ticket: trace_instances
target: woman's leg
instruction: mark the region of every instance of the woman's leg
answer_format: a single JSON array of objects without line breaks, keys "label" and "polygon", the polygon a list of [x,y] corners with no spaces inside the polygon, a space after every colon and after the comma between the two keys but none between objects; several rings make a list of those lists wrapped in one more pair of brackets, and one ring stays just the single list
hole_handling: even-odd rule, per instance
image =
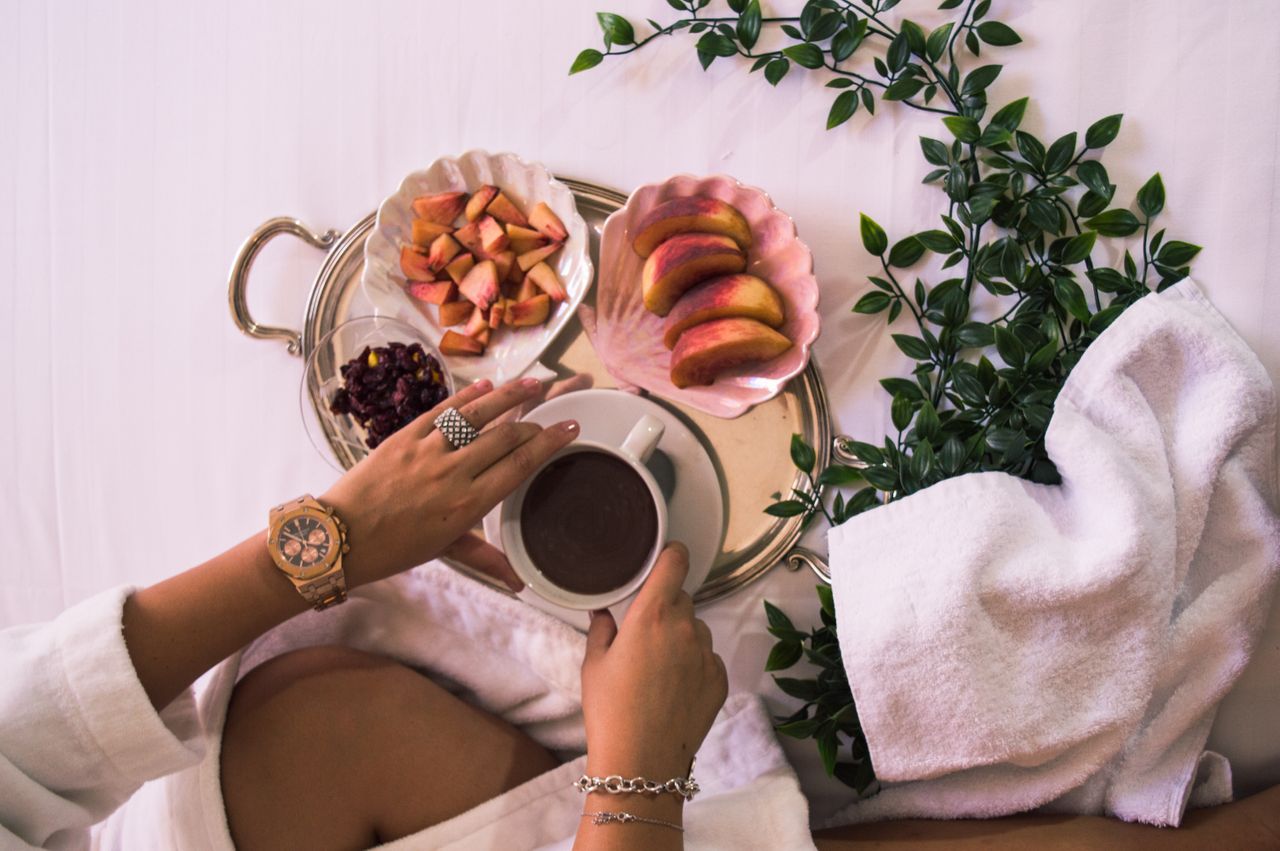
[{"label": "woman's leg", "polygon": [[400,837],[448,819],[558,765],[554,756],[513,726],[454,697],[422,675],[389,659],[341,647],[323,646],[287,653],[254,669],[237,686],[230,705],[222,744],[221,783],[232,834],[238,849],[363,848]]},{"label": "woman's leg", "polygon": [[1189,811],[1178,829],[1164,829],[1099,817],[1027,815],[988,820],[937,821],[911,820],[868,824],[818,832],[814,837],[819,851],[865,851],[869,849],[1012,849],[1033,848],[1039,851],[1090,851],[1101,848],[1165,851],[1212,849],[1243,851],[1280,848],[1280,785],[1248,798],[1217,807]]}]

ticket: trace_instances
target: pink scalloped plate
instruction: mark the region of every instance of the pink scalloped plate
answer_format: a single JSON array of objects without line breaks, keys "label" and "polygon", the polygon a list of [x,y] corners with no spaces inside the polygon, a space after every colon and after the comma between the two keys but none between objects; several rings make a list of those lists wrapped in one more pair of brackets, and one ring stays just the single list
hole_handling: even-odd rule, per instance
[{"label": "pink scalloped plate", "polygon": [[[632,193],[625,206],[611,215],[604,225],[601,242],[597,298],[595,348],[604,365],[616,379],[717,417],[732,418],[777,395],[790,380],[803,371],[820,330],[818,281],[814,278],[812,253],[798,237],[793,219],[775,206],[767,194],[723,174],[703,178],[680,174],[661,183],[642,186]],[[644,309],[641,288],[642,258],[631,248],[636,225],[654,206],[673,198],[694,195],[716,197],[736,207],[749,222],[753,238],[746,271],[769,282],[780,293],[787,315],[780,331],[794,342],[792,348],[770,361],[743,366],[722,375],[711,385],[677,389],[670,381],[671,352],[663,344],[663,319]]]}]

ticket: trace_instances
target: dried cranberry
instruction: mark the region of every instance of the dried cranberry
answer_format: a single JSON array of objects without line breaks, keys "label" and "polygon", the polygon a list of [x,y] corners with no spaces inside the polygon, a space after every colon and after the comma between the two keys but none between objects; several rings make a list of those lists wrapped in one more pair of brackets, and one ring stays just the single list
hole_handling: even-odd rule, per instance
[{"label": "dried cranberry", "polygon": [[421,345],[392,342],[384,347],[365,347],[362,352],[339,369],[345,385],[335,392],[330,402],[330,410],[335,414],[351,415],[367,431],[366,444],[372,450],[401,428],[444,400],[447,395],[443,373],[437,360],[422,349]]}]

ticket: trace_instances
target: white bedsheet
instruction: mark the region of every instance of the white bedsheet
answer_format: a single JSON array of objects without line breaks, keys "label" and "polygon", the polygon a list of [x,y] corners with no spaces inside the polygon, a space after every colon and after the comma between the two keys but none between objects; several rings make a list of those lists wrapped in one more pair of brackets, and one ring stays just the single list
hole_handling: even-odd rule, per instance
[{"label": "white bedsheet", "polygon": [[[828,134],[821,131],[831,96],[823,75],[793,73],[774,90],[733,61],[699,71],[689,40],[656,45],[571,79],[565,72],[578,49],[599,44],[596,10],[668,20],[663,0],[379,4],[125,1],[111,4],[3,0],[0,7],[0,487],[0,625],[43,619],[98,590],[123,582],[147,583],[195,563],[263,524],[265,508],[281,497],[324,488],[331,473],[304,438],[298,415],[299,364],[278,345],[249,341],[232,328],[225,304],[225,272],[240,241],[266,217],[290,213],[318,227],[345,227],[369,213],[409,170],[470,147],[517,151],[562,173],[627,189],[678,172],[727,172],[769,191],[813,248],[823,289],[824,333],[816,348],[842,431],[873,439],[888,427],[887,400],[875,380],[904,366],[879,321],[848,313],[874,267],[857,242],[856,215],[865,210],[896,236],[933,225],[941,195],[918,185],[925,169],[915,137],[944,132],[930,115],[887,108]],[[1270,2],[997,2],[998,13],[1027,43],[983,57],[1007,65],[991,92],[995,104],[1030,93],[1029,127],[1053,138],[1111,112],[1125,112],[1124,130],[1104,161],[1125,200],[1157,168],[1165,177],[1170,235],[1207,246],[1194,268],[1198,283],[1280,381],[1280,311],[1277,140],[1280,136],[1280,9]],[[1256,659],[1220,711],[1209,746],[1231,757],[1241,791],[1280,780],[1280,619],[1274,611]],[[761,671],[769,646],[759,600],[772,599],[802,622],[816,613],[811,577],[778,571],[751,589],[707,608],[736,688],[762,689],[779,711],[786,705]],[[259,321],[296,326],[320,253],[284,240],[269,248],[257,266],[250,301]],[[819,818],[847,798],[842,788],[822,777],[811,743],[788,743]],[[936,3],[910,0],[894,10],[929,23]],[[783,14],[799,1],[768,5]]]}]

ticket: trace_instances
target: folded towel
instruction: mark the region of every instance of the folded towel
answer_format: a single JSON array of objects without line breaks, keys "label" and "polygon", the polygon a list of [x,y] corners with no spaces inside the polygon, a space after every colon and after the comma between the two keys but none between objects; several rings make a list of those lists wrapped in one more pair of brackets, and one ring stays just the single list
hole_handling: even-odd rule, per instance
[{"label": "folded towel", "polygon": [[960,476],[864,514],[829,532],[834,591],[844,662],[883,791],[836,814],[832,824],[900,817],[990,817],[1042,807],[1055,811],[1100,814],[1160,825],[1178,825],[1189,800],[1201,806],[1230,800],[1229,765],[1204,747],[1216,706],[1245,666],[1266,616],[1280,566],[1280,525],[1276,511],[1276,400],[1269,377],[1254,355],[1189,280],[1131,306],[1087,351],[1059,395],[1045,441],[1063,484],[1047,487],[994,472]]},{"label": "folded towel", "polygon": [[[584,732],[581,711],[579,670],[585,650],[585,636],[564,623],[437,563],[354,591],[347,604],[319,613],[309,612],[281,626],[215,670],[197,698],[207,755],[202,764],[148,785],[96,832],[96,847],[116,849],[232,849],[219,781],[220,736],[234,683],[256,665],[291,649],[334,642],[386,655],[424,671],[456,693],[519,726],[545,746],[569,756],[571,761],[455,818],[386,846],[392,849],[568,849],[579,824],[583,797],[569,785],[583,771]],[[687,849],[811,849],[807,805],[758,696],[731,695],[698,753],[696,775],[704,793],[686,807]]]}]

